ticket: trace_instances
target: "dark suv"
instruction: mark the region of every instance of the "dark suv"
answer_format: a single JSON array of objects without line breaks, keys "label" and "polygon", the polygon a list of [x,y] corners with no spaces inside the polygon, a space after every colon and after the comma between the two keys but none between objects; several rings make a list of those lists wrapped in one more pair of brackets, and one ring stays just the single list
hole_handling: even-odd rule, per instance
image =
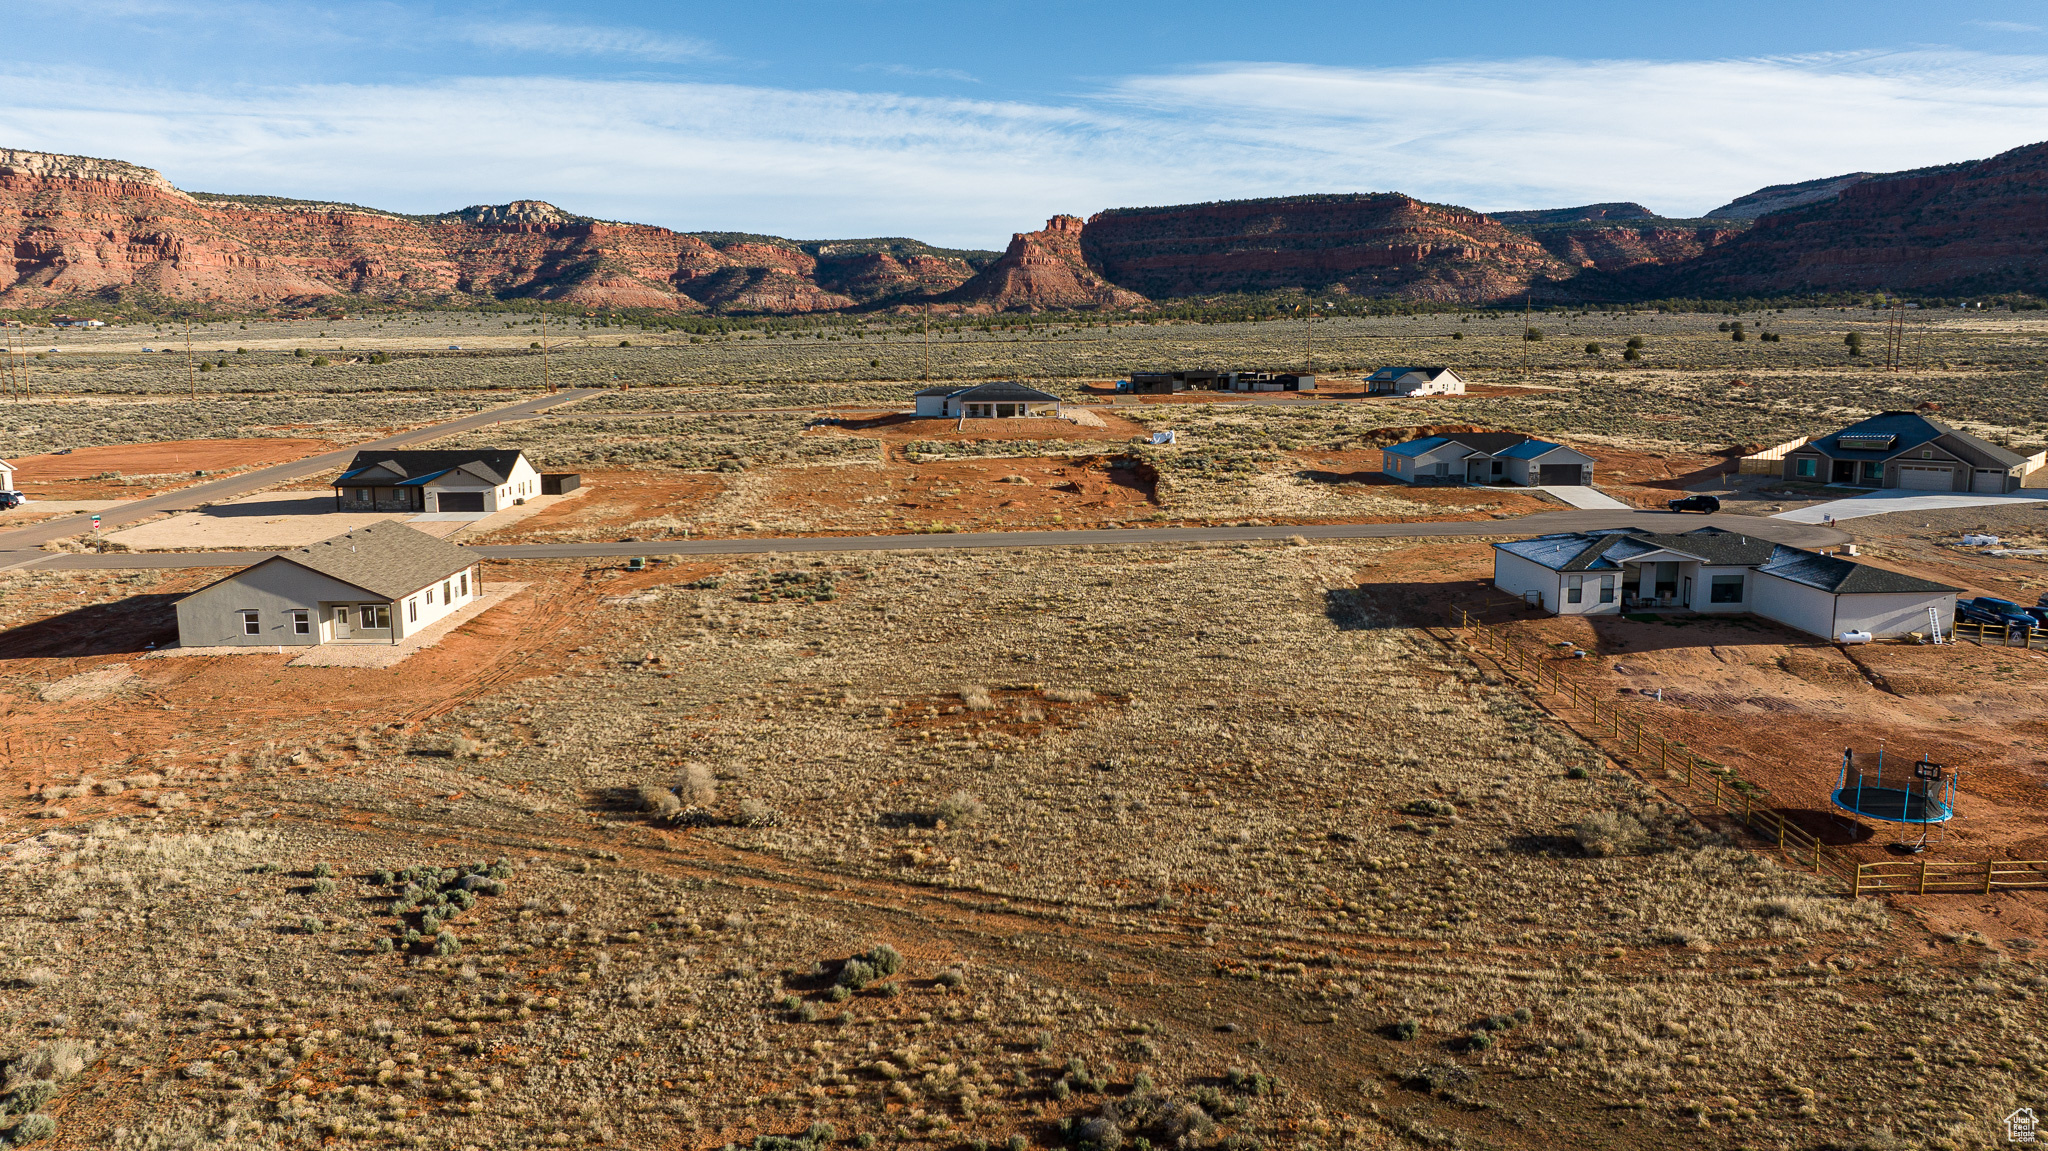
[{"label": "dark suv", "polygon": [[0,511],[9,510],[19,506],[26,501],[23,493],[15,491],[0,490]]},{"label": "dark suv", "polygon": [[1717,497],[1703,494],[1689,496],[1669,501],[1667,505],[1670,510],[1677,512],[1695,511],[1709,514],[1718,513],[1721,505]]},{"label": "dark suv", "polygon": [[2037,627],[2039,622],[2013,602],[1993,597],[1977,597],[1958,602],[1956,612],[1959,617],[1968,621],[1999,626]]}]

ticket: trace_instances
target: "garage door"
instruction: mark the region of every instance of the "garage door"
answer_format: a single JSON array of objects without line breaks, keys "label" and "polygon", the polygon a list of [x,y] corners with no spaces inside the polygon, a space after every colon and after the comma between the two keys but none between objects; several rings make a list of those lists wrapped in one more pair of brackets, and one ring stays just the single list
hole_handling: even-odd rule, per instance
[{"label": "garage door", "polygon": [[443,512],[484,512],[484,492],[441,492],[438,498],[439,510]]},{"label": "garage door", "polygon": [[1948,491],[1953,490],[1953,469],[1945,467],[1931,467],[1915,465],[1900,465],[1900,487],[1915,490]]},{"label": "garage door", "polygon": [[1974,473],[1972,492],[1983,494],[2003,494],[2005,490],[2006,473],[1990,470],[1979,470]]},{"label": "garage door", "polygon": [[1539,470],[1540,484],[1544,486],[1570,486],[1583,484],[1583,466],[1578,464],[1566,464],[1564,465],[1540,465]]}]

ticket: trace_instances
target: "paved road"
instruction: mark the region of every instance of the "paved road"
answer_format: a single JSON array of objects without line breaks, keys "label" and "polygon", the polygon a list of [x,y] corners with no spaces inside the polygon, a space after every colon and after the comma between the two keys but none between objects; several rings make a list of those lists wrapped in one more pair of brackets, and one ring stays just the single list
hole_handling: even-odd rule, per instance
[{"label": "paved road", "polygon": [[1902,489],[1885,489],[1777,514],[1771,518],[1791,522],[1817,524],[1827,517],[1841,520],[1906,511],[1946,510],[1957,508],[2048,502],[2048,491],[2031,490],[2026,492],[2000,495],[1957,493],[1914,492]]},{"label": "paved road", "polygon": [[[1652,511],[1571,511],[1541,513],[1508,521],[1480,521],[1113,529],[900,535],[680,540],[649,542],[477,545],[473,550],[492,558],[529,559],[729,555],[1038,547],[1120,546],[1201,542],[1230,542],[1287,539],[1445,538],[1530,535],[1620,527],[1678,532],[1711,526],[1805,548],[1841,545],[1852,539],[1847,533],[1828,527],[1730,514],[1704,516]],[[191,553],[52,554],[22,566],[29,570],[160,569],[245,566],[277,553],[273,551]]]},{"label": "paved road", "polygon": [[[189,510],[206,503],[231,499],[281,483],[330,470],[346,464],[357,451],[397,447],[467,431],[508,419],[523,419],[542,410],[600,393],[603,389],[570,389],[440,423],[412,429],[389,437],[189,487],[102,510],[102,530],[111,530],[166,512]],[[22,565],[42,544],[91,530],[90,515],[76,514],[0,533],[0,569]]]}]

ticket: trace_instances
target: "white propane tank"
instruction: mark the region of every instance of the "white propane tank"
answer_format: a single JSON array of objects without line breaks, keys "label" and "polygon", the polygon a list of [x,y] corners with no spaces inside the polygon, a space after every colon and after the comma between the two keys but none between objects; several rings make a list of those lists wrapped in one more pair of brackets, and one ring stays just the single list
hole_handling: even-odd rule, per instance
[{"label": "white propane tank", "polygon": [[1839,637],[1840,642],[1847,644],[1860,644],[1873,642],[1874,637],[1871,632],[1860,630],[1843,631]]}]

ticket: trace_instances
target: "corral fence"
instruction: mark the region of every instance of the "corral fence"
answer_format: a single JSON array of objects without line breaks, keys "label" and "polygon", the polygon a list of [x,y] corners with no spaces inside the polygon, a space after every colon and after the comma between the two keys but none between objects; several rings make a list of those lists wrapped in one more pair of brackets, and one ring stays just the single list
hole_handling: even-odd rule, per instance
[{"label": "corral fence", "polygon": [[1769,789],[1740,777],[1734,769],[1696,755],[1682,743],[1666,737],[1635,710],[1603,698],[1574,675],[1565,674],[1566,663],[1521,643],[1501,628],[1483,623],[1461,605],[1452,607],[1453,621],[1474,653],[1489,658],[1510,680],[1575,709],[1583,718],[1573,726],[1609,756],[1670,787],[1682,788],[1687,801],[1705,805],[1735,819],[1775,849],[1787,864],[1835,882],[1854,898],[1873,893],[1897,894],[1990,893],[1995,891],[2048,888],[2048,861],[1995,860],[1957,863],[1926,861],[1860,863],[1788,818]]},{"label": "corral fence", "polygon": [[1738,462],[1737,473],[1745,475],[1777,475],[1782,473],[1784,459],[1788,453],[1811,442],[1809,437],[1801,436],[1741,457]]}]

